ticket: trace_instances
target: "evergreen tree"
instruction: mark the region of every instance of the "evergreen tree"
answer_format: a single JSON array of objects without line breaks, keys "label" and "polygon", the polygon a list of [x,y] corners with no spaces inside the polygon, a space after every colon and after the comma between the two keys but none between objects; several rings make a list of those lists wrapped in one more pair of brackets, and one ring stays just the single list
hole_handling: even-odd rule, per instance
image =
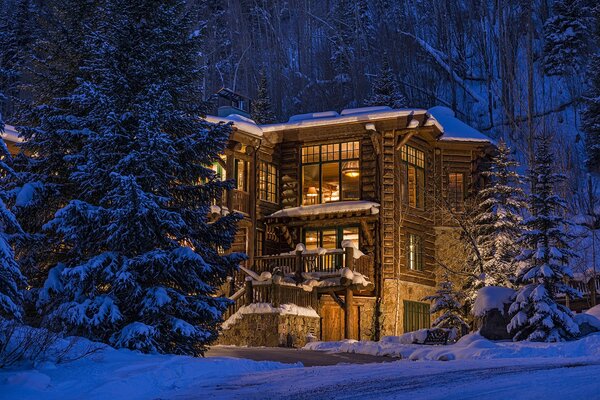
[{"label": "evergreen tree", "polygon": [[552,6],[553,16],[548,19],[544,25],[544,67],[547,75],[564,75],[571,71],[575,71],[586,64],[586,58],[589,53],[589,39],[591,7],[590,0],[555,0]]},{"label": "evergreen tree", "polygon": [[252,101],[251,118],[258,124],[267,124],[274,123],[276,118],[271,108],[271,100],[268,93],[268,85],[265,71],[261,70],[260,79],[256,97]]},{"label": "evergreen tree", "polygon": [[[4,319],[13,320],[19,320],[23,317],[22,302],[22,290],[25,284],[25,280],[15,259],[15,255],[11,245],[23,232],[15,217],[6,206],[4,201],[6,192],[2,191],[0,198],[0,321]],[[11,175],[15,175],[10,164],[11,158],[10,154],[4,140],[0,139],[0,172],[2,176]],[[0,114],[0,134],[4,133],[4,124]],[[0,334],[0,342],[3,341]]]},{"label": "evergreen tree", "polygon": [[522,229],[520,224],[522,220],[521,214],[525,206],[525,194],[522,188],[522,178],[516,171],[520,163],[511,158],[511,150],[504,141],[500,141],[497,147],[497,153],[491,161],[490,170],[483,172],[483,176],[489,179],[489,185],[480,191],[477,196],[477,208],[474,220],[477,243],[481,256],[484,276],[483,281],[484,286],[501,286],[510,287],[515,274],[514,259],[519,254],[519,247],[516,243],[516,239],[520,236]]},{"label": "evergreen tree", "polygon": [[373,83],[370,97],[365,101],[365,105],[370,106],[388,106],[395,109],[407,107],[407,100],[400,90],[398,83],[388,62],[386,54],[384,55],[383,62],[379,73]]},{"label": "evergreen tree", "polygon": [[[39,297],[38,306],[47,317],[44,323],[50,327],[61,326],[65,331],[121,347],[150,352],[200,355],[215,337],[228,300],[215,296],[216,289],[235,268],[242,257],[236,254],[224,256],[219,251],[230,247],[239,217],[233,213],[209,225],[207,217],[211,202],[232,185],[218,179],[210,167],[223,150],[230,133],[229,125],[212,124],[203,119],[207,105],[201,101],[201,73],[198,63],[199,37],[193,33],[193,17],[182,0],[135,2],[114,0],[95,7],[93,17],[83,29],[83,55],[76,86],[66,98],[65,106],[54,114],[45,132],[57,134],[71,129],[80,136],[79,146],[63,154],[68,166],[69,200],[43,228],[55,261]],[[32,157],[32,162],[52,151],[38,141],[39,153]]]},{"label": "evergreen tree", "polygon": [[[587,73],[589,85],[589,91],[584,98],[585,103],[585,107],[582,114],[582,128],[585,133],[585,144],[587,156],[586,164],[589,170],[597,173],[600,172],[600,49],[592,56]],[[595,10],[596,29],[591,36],[595,37],[596,42],[600,42],[600,6],[597,6]]]},{"label": "evergreen tree", "polygon": [[565,278],[572,278],[572,272],[568,260],[576,255],[569,247],[569,240],[573,238],[564,230],[568,222],[562,217],[566,206],[564,201],[555,193],[555,187],[565,180],[564,176],[553,173],[554,156],[551,151],[551,141],[546,135],[537,139],[535,159],[529,173],[533,191],[529,197],[529,208],[532,215],[523,221],[524,231],[519,241],[522,250],[516,261],[522,263],[515,281],[519,288],[515,300],[509,310],[512,320],[507,328],[514,340],[551,341],[558,341],[575,337],[580,332],[570,310],[564,306],[556,303],[555,296],[560,293],[573,298],[579,294],[565,283]]},{"label": "evergreen tree", "polygon": [[439,286],[434,295],[428,296],[423,299],[425,301],[430,301],[433,303],[430,310],[431,314],[438,313],[442,314],[433,321],[433,327],[438,328],[454,329],[455,333],[459,334],[468,329],[468,325],[464,318],[462,303],[465,294],[455,290],[453,284],[449,279],[448,275],[446,274],[443,281],[439,282]]}]

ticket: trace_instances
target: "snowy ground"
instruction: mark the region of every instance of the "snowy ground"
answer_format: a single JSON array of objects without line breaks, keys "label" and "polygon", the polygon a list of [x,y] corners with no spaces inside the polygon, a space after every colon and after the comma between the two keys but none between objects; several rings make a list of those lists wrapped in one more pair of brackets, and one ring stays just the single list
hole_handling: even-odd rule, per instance
[{"label": "snowy ground", "polygon": [[[600,333],[575,342],[552,344],[490,342],[476,335],[470,335],[457,344],[449,346],[427,346],[394,344],[395,351],[410,356],[399,361],[375,364],[352,364],[304,368],[300,365],[217,357],[204,359],[176,356],[143,355],[124,350],[107,349],[88,358],[65,364],[56,365],[47,363],[35,366],[0,370],[0,399],[65,399],[108,399],[112,400],[161,399],[312,399],[446,399],[450,398],[471,399],[561,399],[598,398],[600,391]],[[455,359],[451,361],[430,361],[442,354],[454,354]],[[328,343],[329,351],[345,351],[340,346],[349,342]]]}]

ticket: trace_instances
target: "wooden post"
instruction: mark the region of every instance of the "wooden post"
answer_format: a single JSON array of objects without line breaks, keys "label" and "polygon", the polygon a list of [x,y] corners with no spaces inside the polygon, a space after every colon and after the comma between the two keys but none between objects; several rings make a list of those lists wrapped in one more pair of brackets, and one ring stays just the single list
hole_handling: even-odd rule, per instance
[{"label": "wooden post", "polygon": [[318,293],[316,288],[314,287],[312,288],[311,297],[311,305],[314,310],[318,312]]},{"label": "wooden post", "polygon": [[245,296],[246,302],[245,300],[246,305],[249,305],[253,303],[253,291],[252,280],[249,279],[245,281]]},{"label": "wooden post", "polygon": [[298,282],[302,282],[303,280],[302,274],[303,270],[303,266],[302,251],[298,250],[296,251],[295,266],[295,280]]},{"label": "wooden post", "polygon": [[347,247],[343,250],[345,250],[345,259],[344,266],[350,270],[354,270],[354,248],[352,247]]},{"label": "wooden post", "polygon": [[280,303],[281,293],[281,286],[274,282],[271,285],[271,302],[273,307],[279,307]]},{"label": "wooden post", "polygon": [[344,339],[351,339],[351,330],[354,324],[352,316],[353,306],[353,292],[351,288],[347,286],[345,294],[344,318],[345,325],[344,328]]}]

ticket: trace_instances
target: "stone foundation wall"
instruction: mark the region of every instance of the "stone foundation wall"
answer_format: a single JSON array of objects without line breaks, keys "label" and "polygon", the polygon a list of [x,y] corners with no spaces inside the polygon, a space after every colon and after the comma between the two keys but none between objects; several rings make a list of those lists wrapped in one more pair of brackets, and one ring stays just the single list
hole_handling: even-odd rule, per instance
[{"label": "stone foundation wall", "polygon": [[383,285],[384,294],[382,308],[382,336],[400,335],[405,333],[404,320],[404,300],[422,302],[423,297],[428,296],[434,293],[437,288],[405,281],[398,281],[394,279],[385,279]]},{"label": "stone foundation wall", "polygon": [[303,347],[307,341],[307,335],[310,333],[318,338],[320,334],[320,323],[319,318],[294,315],[270,313],[263,314],[244,314],[228,329],[224,329],[219,337],[218,344],[226,345],[278,347]]}]

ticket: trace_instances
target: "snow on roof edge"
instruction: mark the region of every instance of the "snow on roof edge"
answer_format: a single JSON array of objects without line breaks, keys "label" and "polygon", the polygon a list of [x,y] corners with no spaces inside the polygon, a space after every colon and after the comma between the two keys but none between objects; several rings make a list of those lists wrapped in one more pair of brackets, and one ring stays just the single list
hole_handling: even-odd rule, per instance
[{"label": "snow on roof edge", "polygon": [[287,208],[277,211],[267,217],[269,218],[294,217],[323,214],[369,210],[371,214],[378,214],[380,205],[379,203],[361,200],[356,201],[341,201],[322,204],[311,205]]},{"label": "snow on roof edge", "polygon": [[19,137],[19,135],[17,131],[14,126],[6,124],[5,124],[4,128],[4,132],[2,134],[2,138],[6,141],[14,142],[15,143],[19,143],[23,141],[21,137]]},{"label": "snow on roof edge", "polygon": [[207,122],[217,123],[221,122],[226,123],[232,122],[235,127],[241,131],[245,132],[254,136],[261,137],[263,136],[263,132],[260,126],[256,124],[253,120],[242,116],[237,114],[230,114],[229,116],[223,117],[208,115],[204,118]]},{"label": "snow on roof edge", "polygon": [[477,130],[463,121],[456,117],[454,111],[447,107],[441,106],[437,106],[430,108],[427,112],[443,127],[443,134],[439,140],[444,141],[481,142],[487,142],[495,144],[495,141]]}]

